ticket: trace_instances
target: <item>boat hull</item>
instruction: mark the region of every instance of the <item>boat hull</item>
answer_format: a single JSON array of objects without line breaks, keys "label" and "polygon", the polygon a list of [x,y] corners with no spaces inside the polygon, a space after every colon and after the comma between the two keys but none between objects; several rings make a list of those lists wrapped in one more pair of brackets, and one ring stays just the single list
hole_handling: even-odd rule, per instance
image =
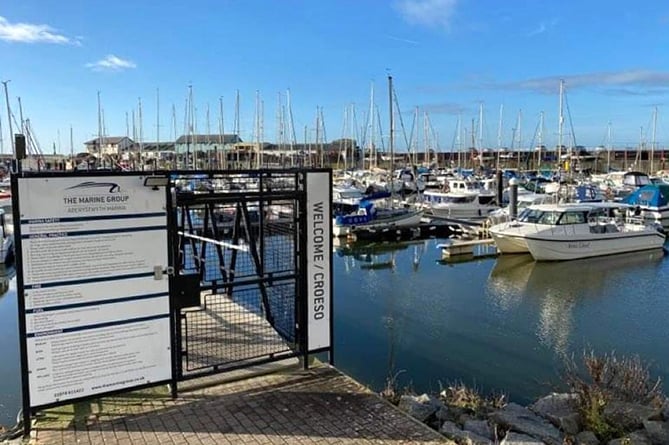
[{"label": "boat hull", "polygon": [[666,238],[662,233],[651,230],[646,230],[635,233],[624,232],[620,233],[602,234],[596,238],[583,236],[558,236],[552,235],[545,237],[538,235],[531,235],[525,237],[529,252],[536,261],[563,261],[641,251],[662,248]]},{"label": "boat hull", "polygon": [[491,235],[492,236],[499,253],[504,254],[529,253],[529,251],[525,236],[518,236],[511,234],[490,231]]},{"label": "boat hull", "polygon": [[499,208],[496,206],[476,206],[478,207],[470,206],[463,207],[451,206],[442,206],[434,205],[429,208],[433,215],[441,218],[462,219],[485,219],[489,213]]},{"label": "boat hull", "polygon": [[397,227],[416,226],[421,222],[422,212],[416,212],[404,213],[400,215],[393,217],[374,219],[368,222],[353,225],[345,224],[338,224],[336,220],[333,223],[333,235],[337,237],[347,236],[357,229],[380,229],[392,227]]}]

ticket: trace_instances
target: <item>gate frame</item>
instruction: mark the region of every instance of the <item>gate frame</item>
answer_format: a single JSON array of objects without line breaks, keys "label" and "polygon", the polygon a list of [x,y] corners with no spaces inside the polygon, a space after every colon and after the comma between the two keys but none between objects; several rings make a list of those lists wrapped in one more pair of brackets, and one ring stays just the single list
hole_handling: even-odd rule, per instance
[{"label": "gate frame", "polygon": [[[204,176],[208,177],[237,175],[249,178],[258,178],[258,189],[247,193],[260,202],[266,202],[266,197],[278,199],[289,199],[298,205],[296,246],[295,259],[296,269],[295,296],[296,350],[289,353],[283,353],[276,357],[269,356],[227,366],[213,365],[208,369],[190,374],[185,374],[183,369],[181,309],[176,301],[176,293],[171,290],[170,294],[174,329],[173,334],[173,381],[171,385],[172,398],[178,397],[178,382],[224,373],[296,357],[300,358],[304,370],[309,369],[309,355],[328,352],[328,363],[334,366],[334,338],[333,269],[332,258],[333,246],[332,235],[328,239],[329,270],[330,280],[329,287],[330,299],[329,316],[330,346],[308,351],[308,279],[306,275],[308,260],[306,249],[307,245],[307,189],[306,180],[308,173],[328,173],[327,194],[330,204],[332,200],[332,168],[295,168],[293,169],[248,169],[226,170],[169,170],[170,179],[168,195],[172,197],[167,202],[169,219],[168,238],[170,245],[169,252],[174,272],[170,279],[174,278],[178,273],[180,265],[175,264],[178,258],[179,239],[177,217],[180,202],[174,184],[175,176]],[[262,191],[263,178],[287,174],[293,175],[295,179],[295,188],[289,191],[267,192]],[[328,215],[327,223],[332,234],[332,217]],[[214,285],[200,286],[200,289],[215,289]],[[233,202],[235,194],[231,194],[231,198],[224,201]],[[205,201],[207,194],[202,194]],[[224,282],[220,286],[227,286]]]}]

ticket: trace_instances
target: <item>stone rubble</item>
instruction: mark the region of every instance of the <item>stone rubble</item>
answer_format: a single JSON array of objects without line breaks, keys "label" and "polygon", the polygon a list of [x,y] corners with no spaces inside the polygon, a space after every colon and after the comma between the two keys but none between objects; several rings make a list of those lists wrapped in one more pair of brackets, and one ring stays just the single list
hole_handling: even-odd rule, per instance
[{"label": "stone rubble", "polygon": [[401,396],[399,407],[414,417],[429,425],[450,439],[461,445],[565,445],[669,445],[669,400],[660,406],[618,401],[609,402],[602,412],[605,420],[611,425],[616,425],[622,431],[628,431],[624,435],[607,441],[601,440],[591,431],[583,431],[583,423],[577,407],[578,397],[574,394],[551,393],[526,407],[513,403],[509,403],[498,409],[488,408],[487,413],[476,412],[472,409],[449,405],[441,398],[424,394],[417,396]]}]

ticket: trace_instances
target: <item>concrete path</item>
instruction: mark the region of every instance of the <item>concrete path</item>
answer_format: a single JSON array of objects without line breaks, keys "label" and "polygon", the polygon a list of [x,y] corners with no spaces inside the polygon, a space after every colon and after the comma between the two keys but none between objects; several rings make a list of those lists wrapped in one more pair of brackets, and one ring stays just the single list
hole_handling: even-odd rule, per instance
[{"label": "concrete path", "polygon": [[81,444],[201,445],[216,444],[425,444],[451,443],[438,433],[403,413],[351,379],[326,365],[318,365],[307,371],[294,366],[271,374],[211,385],[211,378],[206,382],[193,380],[180,386],[179,399],[172,401],[165,388],[104,398],[97,401],[49,410],[39,416],[30,441],[35,444]]}]

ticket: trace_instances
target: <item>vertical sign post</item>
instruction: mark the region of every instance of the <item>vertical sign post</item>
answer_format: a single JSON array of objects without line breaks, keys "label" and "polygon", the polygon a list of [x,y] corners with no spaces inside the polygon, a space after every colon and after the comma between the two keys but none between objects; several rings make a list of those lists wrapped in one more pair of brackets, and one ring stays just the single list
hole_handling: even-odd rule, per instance
[{"label": "vertical sign post", "polygon": [[332,335],[332,287],[331,270],[332,250],[331,171],[306,171],[306,246],[307,314],[308,318],[307,323],[308,352],[317,352],[331,349]]},{"label": "vertical sign post", "polygon": [[114,392],[168,382],[172,377],[169,293],[166,272],[168,265],[168,246],[165,189],[145,185],[145,175],[86,176],[70,175],[13,177],[13,189],[22,367],[24,418],[29,421],[31,413],[36,410]]}]

